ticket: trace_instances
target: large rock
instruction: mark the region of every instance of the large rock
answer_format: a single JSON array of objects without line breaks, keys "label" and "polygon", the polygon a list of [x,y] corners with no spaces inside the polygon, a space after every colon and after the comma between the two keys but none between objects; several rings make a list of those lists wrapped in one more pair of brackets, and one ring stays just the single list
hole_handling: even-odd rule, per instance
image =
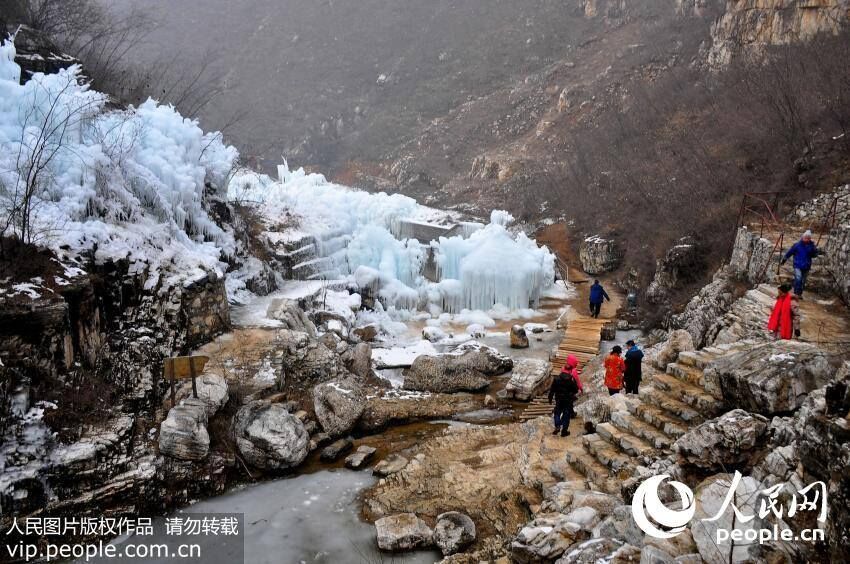
[{"label": "large rock", "polygon": [[589,533],[580,524],[570,521],[566,515],[560,514],[544,514],[538,516],[521,529],[511,544],[510,550],[514,561],[522,564],[554,561],[564,554],[567,549],[577,542],[589,539]]},{"label": "large rock", "polygon": [[622,259],[622,254],[614,240],[597,236],[588,237],[581,243],[579,251],[579,256],[582,268],[587,274],[599,274],[615,270],[619,265]]},{"label": "large rock", "polygon": [[546,361],[535,359],[519,359],[514,364],[514,368],[510,378],[505,387],[505,391],[506,397],[520,400],[527,401],[546,390],[551,383],[550,364]]},{"label": "large rock", "polygon": [[321,460],[327,462],[333,462],[350,451],[353,447],[353,440],[347,437],[334,441],[323,449],[320,456]]},{"label": "large rock", "polygon": [[758,531],[765,523],[758,516],[758,512],[760,484],[751,477],[743,477],[736,490],[735,505],[742,514],[756,516],[745,524],[736,518],[734,510],[728,506],[718,520],[713,521],[703,520],[715,517],[722,507],[732,485],[732,474],[717,474],[701,482],[694,492],[696,509],[690,530],[700,555],[706,564],[726,564],[730,562],[761,561],[753,556],[759,547],[758,543],[733,543],[728,539],[718,543],[717,534],[718,529],[732,530],[737,529],[746,535],[748,530],[753,530],[757,537]]},{"label": "large rock", "polygon": [[724,355],[710,364],[704,372],[705,388],[716,397],[725,401],[729,406],[767,415],[794,411],[800,406],[808,393],[827,384],[834,373],[827,354],[813,344],[794,341],[777,341],[754,347],[748,350]]},{"label": "large rock", "polygon": [[313,384],[330,380],[343,376],[347,376],[349,372],[339,355],[324,344],[310,337],[307,333],[285,329],[276,332],[276,344],[279,343],[277,353],[281,356],[281,360],[287,380],[296,382],[300,384]]},{"label": "large rock", "polygon": [[736,295],[734,276],[728,268],[717,273],[711,283],[703,287],[695,297],[691,299],[682,313],[672,316],[670,320],[670,329],[684,329],[690,334],[696,348],[700,348],[713,342],[717,332],[716,324],[718,319],[728,312],[735,301]]},{"label": "large rock", "polygon": [[476,537],[476,531],[475,524],[469,516],[459,512],[452,511],[441,514],[438,516],[436,525],[434,531],[434,539],[435,543],[445,557],[446,556],[460,552],[472,543]]},{"label": "large rock", "polygon": [[267,317],[281,322],[283,327],[288,330],[306,333],[310,337],[316,337],[316,328],[313,322],[309,318],[304,310],[300,308],[297,302],[289,299],[273,299],[267,310]]},{"label": "large rock", "polygon": [[247,463],[264,470],[278,470],[297,466],[307,457],[309,450],[309,437],[301,420],[291,414],[279,404],[273,404],[263,401],[254,401],[245,405],[238,411],[233,424],[234,436],[238,449]]},{"label": "large rock", "polygon": [[752,455],[766,444],[766,432],[770,423],[765,417],[747,412],[740,409],[736,409],[716,418],[705,422],[687,432],[676,441],[674,448],[681,461],[706,469],[721,470],[728,466],[736,466],[748,461]]},{"label": "large rock", "polygon": [[[196,387],[198,395],[198,399],[204,404],[207,417],[210,418],[227,403],[229,395],[227,382],[223,377],[216,374],[208,373],[204,373],[196,378]],[[178,403],[184,399],[193,397],[192,386],[191,380],[183,382],[176,392],[176,398]]]},{"label": "large rock", "polygon": [[513,360],[509,357],[500,353],[497,349],[474,341],[462,344],[446,355],[454,358],[450,359],[456,365],[468,367],[489,376],[493,376],[503,374],[511,370],[513,366]]},{"label": "large rock", "polygon": [[681,239],[672,247],[668,250],[663,258],[657,261],[655,274],[646,291],[646,300],[652,304],[661,304],[668,301],[672,291],[684,280],[692,279],[702,272],[703,265],[702,256],[693,240],[689,236]]},{"label": "large rock", "polygon": [[366,343],[360,343],[350,348],[341,356],[346,367],[350,372],[359,377],[364,379],[372,376],[372,365],[371,360],[372,350],[370,345]]},{"label": "large rock", "polygon": [[181,460],[192,461],[198,461],[206,457],[209,451],[210,438],[206,427],[207,421],[207,405],[203,400],[192,398],[187,398],[170,410],[166,419],[160,424],[159,441],[159,451],[164,455]]},{"label": "large rock", "polygon": [[441,355],[435,356],[421,355],[415,359],[410,368],[403,370],[404,380],[403,387],[408,390],[443,393],[470,392],[480,391],[489,387],[489,380],[479,371],[455,363],[450,355]]},{"label": "large rock", "polygon": [[332,437],[343,436],[353,429],[363,412],[365,407],[366,399],[365,394],[360,386],[351,377],[317,385],[312,390],[314,409],[318,421],[325,432]]},{"label": "large rock", "polygon": [[631,506],[627,505],[618,505],[608,516],[603,518],[593,529],[592,534],[594,538],[606,537],[618,539],[632,545],[639,546],[643,544],[644,534],[637,525],[632,514]]},{"label": "large rock", "polygon": [[525,330],[521,325],[512,325],[510,332],[510,344],[511,348],[529,348],[529,340]]},{"label": "large rock", "polygon": [[404,513],[378,519],[375,523],[378,547],[382,550],[395,552],[412,550],[420,548],[426,548],[433,545],[433,532],[425,522],[412,513]]},{"label": "large rock", "polygon": [[680,352],[691,351],[695,349],[692,336],[686,331],[682,329],[678,329],[671,332],[667,339],[661,346],[656,356],[655,361],[656,366],[661,370],[665,370],[668,364],[676,361]]},{"label": "large rock", "polygon": [[345,459],[345,466],[354,470],[358,470],[368,463],[377,450],[376,448],[366,445],[361,445],[356,451]]}]

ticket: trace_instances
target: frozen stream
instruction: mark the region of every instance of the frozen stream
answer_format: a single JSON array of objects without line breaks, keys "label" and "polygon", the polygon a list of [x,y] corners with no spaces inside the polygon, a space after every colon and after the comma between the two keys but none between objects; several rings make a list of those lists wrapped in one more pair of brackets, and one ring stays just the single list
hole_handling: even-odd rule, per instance
[{"label": "frozen stream", "polygon": [[[357,499],[358,493],[376,480],[368,473],[341,469],[322,471],[235,489],[223,495],[199,502],[177,513],[245,513],[245,561],[254,564],[279,564],[359,562],[374,563],[386,560],[408,563],[431,563],[442,559],[438,552],[420,552],[392,555],[382,554],[377,549],[374,526],[360,520]],[[226,555],[219,555],[212,549],[204,552],[204,562],[210,564],[229,564]],[[136,562],[156,562],[136,558]]]}]

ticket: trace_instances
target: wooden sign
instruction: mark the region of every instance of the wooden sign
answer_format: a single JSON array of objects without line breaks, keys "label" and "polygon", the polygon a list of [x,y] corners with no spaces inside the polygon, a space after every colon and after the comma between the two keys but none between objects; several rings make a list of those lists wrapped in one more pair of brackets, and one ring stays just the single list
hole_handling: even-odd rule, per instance
[{"label": "wooden sign", "polygon": [[206,364],[210,358],[206,356],[182,356],[180,357],[171,357],[165,359],[163,369],[164,373],[164,377],[170,381],[172,406],[176,405],[175,388],[175,380],[191,378],[192,384],[193,397],[197,398],[196,376],[202,372]]}]

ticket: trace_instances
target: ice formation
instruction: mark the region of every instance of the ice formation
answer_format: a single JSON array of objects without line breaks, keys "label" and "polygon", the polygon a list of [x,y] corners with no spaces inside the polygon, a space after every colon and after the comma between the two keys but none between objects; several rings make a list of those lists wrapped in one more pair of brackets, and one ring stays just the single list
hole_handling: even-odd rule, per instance
[{"label": "ice formation", "polygon": [[73,253],[92,252],[96,260],[128,259],[133,270],[146,274],[148,287],[187,282],[211,270],[222,272],[221,254],[232,250],[234,238],[213,222],[201,205],[206,184],[213,189],[222,188],[237,156],[236,150],[223,144],[219,133],[204,133],[194,121],[182,118],[173,108],[149,100],[137,108],[107,110],[107,96],[90,89],[82,80],[77,65],[55,74],[36,73],[23,85],[19,85],[20,68],[14,61],[15,49],[11,40],[0,44],[0,209],[7,210],[19,203],[30,171],[43,169],[32,196],[34,241],[56,248],[65,247]]},{"label": "ice formation", "polygon": [[[554,282],[554,256],[544,247],[540,247],[523,233],[511,233],[507,228],[514,219],[507,211],[493,210],[489,224],[460,221],[454,215],[419,205],[412,199],[401,195],[373,194],[330,183],[321,175],[290,170],[285,164],[278,168],[278,181],[252,172],[237,173],[230,185],[229,196],[232,200],[255,202],[273,232],[278,219],[289,213],[296,215],[300,223],[296,228],[268,234],[274,240],[291,242],[294,246],[313,244],[318,254],[299,266],[310,266],[311,277],[328,279],[349,278],[361,288],[366,288],[388,308],[399,310],[425,310],[435,317],[446,312],[473,319],[478,311],[477,321],[494,322],[479,312],[497,309],[526,310],[537,306],[543,293]],[[437,277],[429,280],[424,273],[432,265]]]}]

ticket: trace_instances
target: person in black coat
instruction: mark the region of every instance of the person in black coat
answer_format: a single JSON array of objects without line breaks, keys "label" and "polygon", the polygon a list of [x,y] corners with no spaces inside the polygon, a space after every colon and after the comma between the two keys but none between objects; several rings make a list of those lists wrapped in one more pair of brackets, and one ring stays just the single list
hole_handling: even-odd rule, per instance
[{"label": "person in black coat", "polygon": [[570,372],[564,371],[553,378],[548,395],[548,400],[550,405],[555,398],[555,405],[553,415],[555,428],[552,434],[557,435],[560,431],[561,437],[569,436],[569,424],[573,409],[575,398],[579,391],[578,383]]},{"label": "person in black coat", "polygon": [[625,393],[638,394],[639,385],[642,378],[642,361],[644,354],[637,346],[633,340],[629,340],[626,344],[629,348],[626,353],[624,358],[626,367],[624,375]]}]

